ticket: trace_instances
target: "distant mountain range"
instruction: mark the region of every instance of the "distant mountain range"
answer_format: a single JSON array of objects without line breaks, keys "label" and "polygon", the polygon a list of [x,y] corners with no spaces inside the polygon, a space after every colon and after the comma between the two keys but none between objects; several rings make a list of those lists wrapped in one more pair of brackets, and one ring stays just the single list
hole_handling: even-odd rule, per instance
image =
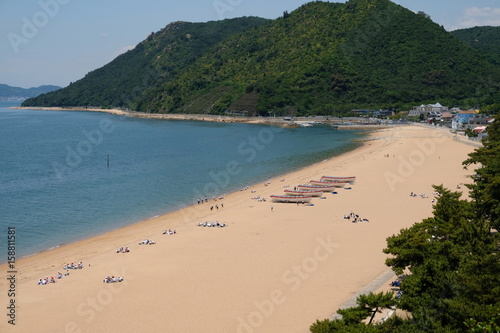
[{"label": "distant mountain range", "polygon": [[0,84],[0,100],[23,100],[29,98],[35,97],[39,95],[61,89],[61,87],[52,85],[42,85],[42,86],[25,89],[26,88],[15,87],[4,84]]},{"label": "distant mountain range", "polygon": [[[229,111],[254,115],[293,115],[336,114],[362,108],[408,109],[415,105],[440,102],[445,105],[466,107],[491,105],[500,99],[500,67],[486,51],[471,46],[463,41],[459,32],[452,34],[434,22],[424,13],[415,13],[388,0],[351,0],[345,3],[311,2],[274,20],[250,17],[203,23],[174,22],[157,32],[151,34],[134,48],[65,88],[27,100],[22,104],[26,106],[79,106],[114,107],[154,113],[196,113],[221,114]],[[495,43],[498,39],[489,36],[484,43]]]}]

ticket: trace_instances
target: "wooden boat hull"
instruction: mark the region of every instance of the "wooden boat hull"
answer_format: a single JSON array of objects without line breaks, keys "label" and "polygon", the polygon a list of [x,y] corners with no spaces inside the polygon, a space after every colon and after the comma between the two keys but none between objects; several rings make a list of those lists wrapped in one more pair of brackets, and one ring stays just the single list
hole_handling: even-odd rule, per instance
[{"label": "wooden boat hull", "polygon": [[309,185],[298,185],[297,187],[299,191],[317,191],[322,190],[320,191],[327,192],[333,191],[338,187],[334,186],[327,186]]},{"label": "wooden boat hull", "polygon": [[302,196],[306,196],[319,197],[323,195],[324,191],[322,190],[311,191],[295,190],[284,190],[286,196],[287,195]]},{"label": "wooden boat hull", "polygon": [[355,176],[341,177],[323,176],[322,176],[320,180],[323,181],[328,182],[342,182],[351,183],[355,182],[356,178]]},{"label": "wooden boat hull", "polygon": [[282,196],[278,195],[272,195],[270,196],[273,202],[290,203],[307,203],[311,201],[312,197],[313,196],[306,196],[286,195]]},{"label": "wooden boat hull", "polygon": [[338,188],[341,187],[345,187],[346,183],[347,182],[333,182],[321,181],[317,181],[311,180],[310,183],[311,185],[324,186],[333,186]]}]

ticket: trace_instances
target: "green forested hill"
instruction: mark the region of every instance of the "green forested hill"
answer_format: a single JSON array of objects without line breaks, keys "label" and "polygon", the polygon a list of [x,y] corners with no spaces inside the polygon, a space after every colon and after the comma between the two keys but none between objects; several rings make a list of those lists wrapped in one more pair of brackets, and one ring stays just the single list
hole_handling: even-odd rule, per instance
[{"label": "green forested hill", "polygon": [[68,87],[56,92],[25,101],[24,106],[84,106],[115,107],[137,109],[136,103],[146,89],[176,77],[181,72],[216,44],[233,34],[253,28],[267,21],[261,18],[251,17],[236,18],[217,22],[213,21],[205,23],[173,22],[158,32],[152,33],[142,42],[133,49],[121,55],[106,65],[89,73],[82,79],[70,84]]},{"label": "green forested hill", "polygon": [[479,51],[484,56],[496,65],[500,65],[500,27],[484,26],[482,27],[476,27],[456,30],[451,32],[453,36],[463,41]]},{"label": "green forested hill", "polygon": [[[135,48],[61,91],[26,101],[24,105],[51,106],[102,106],[127,107],[139,111],[181,113],[221,113],[227,110],[245,110],[255,114],[297,115],[326,114],[358,108],[405,108],[424,102],[439,102],[451,105],[475,106],[493,104],[500,96],[495,83],[500,81],[500,68],[489,62],[475,50],[466,46],[424,15],[419,15],[387,0],[351,0],[346,3],[311,2],[275,20],[246,18],[201,24],[185,23],[173,23],[158,33],[153,34]],[[231,34],[224,26],[231,25]]]}]

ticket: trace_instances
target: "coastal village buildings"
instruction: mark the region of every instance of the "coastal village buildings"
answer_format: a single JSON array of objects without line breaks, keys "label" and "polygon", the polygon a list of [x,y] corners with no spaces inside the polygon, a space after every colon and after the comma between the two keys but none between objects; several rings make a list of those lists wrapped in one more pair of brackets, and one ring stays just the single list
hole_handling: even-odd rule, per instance
[{"label": "coastal village buildings", "polygon": [[464,130],[469,127],[467,126],[469,123],[469,119],[474,117],[475,114],[474,111],[461,111],[453,118],[452,122],[451,127],[454,130]]},{"label": "coastal village buildings", "polygon": [[492,118],[487,115],[479,114],[479,110],[473,110],[463,111],[458,108],[454,108],[450,109],[446,106],[441,105],[439,102],[435,104],[423,104],[419,106],[415,106],[412,110],[408,111],[408,117],[417,117],[429,121],[433,120],[438,121],[441,126],[445,126],[457,131],[464,131],[469,129],[478,134],[483,133],[492,120]]},{"label": "coastal village buildings", "polygon": [[471,125],[487,125],[490,119],[491,119],[488,115],[482,114],[474,114],[472,118],[471,116],[468,120],[468,124]]},{"label": "coastal village buildings", "polygon": [[443,112],[448,112],[448,106],[442,106],[439,102],[435,104],[423,104],[419,106],[414,107],[413,109],[409,111],[408,116],[411,117],[420,117],[420,115],[424,115],[422,116],[425,117],[440,118]]},{"label": "coastal village buildings", "polygon": [[451,122],[453,118],[453,114],[450,112],[443,112],[441,116],[441,118],[443,121],[443,122],[447,123],[451,123]]}]

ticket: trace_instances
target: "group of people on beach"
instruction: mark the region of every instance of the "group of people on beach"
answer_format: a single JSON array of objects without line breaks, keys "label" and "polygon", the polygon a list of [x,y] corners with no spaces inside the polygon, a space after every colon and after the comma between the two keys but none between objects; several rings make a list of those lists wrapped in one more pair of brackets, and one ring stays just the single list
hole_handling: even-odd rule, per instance
[{"label": "group of people on beach", "polygon": [[255,200],[257,200],[259,202],[265,202],[268,200],[265,198],[263,198],[259,196],[255,196],[250,199]]},{"label": "group of people on beach", "polygon": [[[428,197],[425,193],[421,193],[417,195],[416,193],[412,192],[410,194],[411,197],[419,197],[423,199],[427,199]],[[437,200],[433,198],[431,201],[431,203],[435,203],[436,201]],[[438,193],[434,193],[434,195],[438,195]]]},{"label": "group of people on beach", "polygon": [[[210,211],[214,210],[212,209],[215,208],[218,210],[219,209],[219,205],[217,204],[214,205],[216,206],[212,205],[210,207]],[[222,202],[220,207],[223,208],[224,206],[224,205]]]},{"label": "group of people on beach", "polygon": [[[198,204],[202,204],[208,202],[209,200],[208,196],[203,197],[205,198],[198,198],[197,201]],[[220,200],[224,199],[224,198],[223,194],[222,196],[221,194],[218,198],[214,197],[212,198],[215,202],[217,199]]]},{"label": "group of people on beach", "polygon": [[110,277],[109,275],[107,276],[103,279],[104,284],[105,283],[110,283],[121,282],[125,279],[124,278],[120,276],[121,277],[116,278],[113,276]]},{"label": "group of people on beach", "polygon": [[82,269],[85,267],[84,266],[83,262],[79,262],[78,264],[71,263],[64,264],[63,268],[66,272],[67,273],[63,274],[59,272],[57,273],[56,277],[50,277],[40,278],[38,282],[36,283],[39,285],[44,285],[52,283],[56,283],[58,281],[55,279],[62,279],[62,278],[70,275],[69,269],[70,270],[78,269]]},{"label": "group of people on beach", "polygon": [[138,244],[141,245],[153,245],[157,243],[153,240],[148,239],[144,239],[143,241]]},{"label": "group of people on beach", "polygon": [[206,196],[203,198],[199,198],[197,199],[197,203],[200,204],[207,202],[208,202],[208,197]]},{"label": "group of people on beach", "polygon": [[165,235],[171,235],[176,234],[176,229],[170,230],[172,229],[165,229],[162,234]]},{"label": "group of people on beach", "polygon": [[69,264],[69,263],[64,265],[63,268],[64,270],[75,269],[83,269],[84,267],[83,262],[79,262],[77,265],[73,263]]},{"label": "group of people on beach", "polygon": [[424,193],[421,193],[417,195],[417,193],[411,192],[410,195],[412,197],[419,197],[425,199],[429,197]]},{"label": "group of people on beach", "polygon": [[364,222],[369,222],[369,219],[367,218],[361,218],[359,214],[351,211],[349,214],[344,215],[344,219],[350,220],[353,222],[351,223]]},{"label": "group of people on beach", "polygon": [[225,227],[227,226],[225,222],[224,223],[220,223],[219,221],[214,222],[206,221],[205,222],[201,222],[197,225],[203,227]]},{"label": "group of people on beach", "polygon": [[126,253],[130,252],[130,248],[128,247],[121,247],[117,249],[116,252],[117,253]]},{"label": "group of people on beach", "polygon": [[36,284],[41,285],[45,285],[51,283],[56,283],[56,281],[54,277],[48,278],[50,277],[46,277],[43,279],[39,279],[38,283]]}]

